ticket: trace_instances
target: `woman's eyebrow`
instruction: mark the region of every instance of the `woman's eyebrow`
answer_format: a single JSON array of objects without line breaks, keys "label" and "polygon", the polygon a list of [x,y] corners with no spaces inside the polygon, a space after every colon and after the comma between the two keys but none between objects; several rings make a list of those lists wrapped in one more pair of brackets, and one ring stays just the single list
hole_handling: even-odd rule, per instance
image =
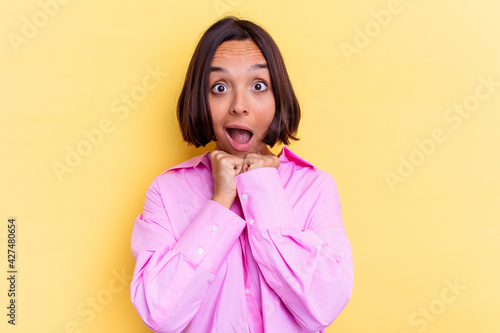
[{"label": "woman's eyebrow", "polygon": [[261,69],[268,69],[268,66],[265,62],[264,64],[260,63],[255,63],[257,64],[253,64],[250,68],[249,71],[251,71]]},{"label": "woman's eyebrow", "polygon": [[[264,63],[255,63],[257,64],[253,64],[249,69],[249,71],[251,71],[261,69],[268,69],[268,65]],[[228,73],[228,72],[225,68],[216,66],[211,66],[210,68],[210,72],[217,72]]]},{"label": "woman's eyebrow", "polygon": [[228,71],[224,68],[220,67],[216,67],[212,66],[210,68],[210,72],[219,72],[228,73]]}]

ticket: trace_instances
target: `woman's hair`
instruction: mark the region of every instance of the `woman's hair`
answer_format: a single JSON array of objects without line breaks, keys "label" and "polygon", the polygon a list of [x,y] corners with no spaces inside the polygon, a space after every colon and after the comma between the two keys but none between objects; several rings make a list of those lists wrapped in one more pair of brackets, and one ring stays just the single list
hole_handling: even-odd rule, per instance
[{"label": "woman's hair", "polygon": [[196,48],[189,65],[182,90],[177,104],[177,116],[182,134],[184,140],[196,147],[203,146],[216,139],[214,134],[212,120],[209,108],[208,99],[210,65],[214,54],[219,45],[226,41],[236,40],[238,41],[251,40],[257,44],[267,61],[276,108],[273,121],[263,142],[271,147],[280,142],[286,145],[292,140],[297,140],[296,135],[300,118],[300,107],[294,92],[281,54],[277,46],[271,37],[264,29],[252,22],[232,17],[225,17],[212,25],[202,36]]}]

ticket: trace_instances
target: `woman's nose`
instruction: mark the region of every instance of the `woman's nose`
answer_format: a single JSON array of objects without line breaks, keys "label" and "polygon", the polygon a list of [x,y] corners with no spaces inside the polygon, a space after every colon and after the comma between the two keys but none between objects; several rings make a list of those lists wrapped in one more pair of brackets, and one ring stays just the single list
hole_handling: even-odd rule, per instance
[{"label": "woman's nose", "polygon": [[233,114],[248,114],[249,111],[248,98],[246,91],[242,90],[240,91],[236,91],[234,94],[233,102],[231,106],[230,112]]}]

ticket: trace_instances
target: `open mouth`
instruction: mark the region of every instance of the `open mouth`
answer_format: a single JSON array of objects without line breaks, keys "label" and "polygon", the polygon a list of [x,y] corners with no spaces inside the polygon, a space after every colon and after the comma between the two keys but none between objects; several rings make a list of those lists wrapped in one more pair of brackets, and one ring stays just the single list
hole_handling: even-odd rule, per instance
[{"label": "open mouth", "polygon": [[237,128],[227,128],[226,130],[229,137],[235,142],[239,144],[245,144],[250,141],[251,137],[252,139],[253,133],[250,131],[245,129]]}]

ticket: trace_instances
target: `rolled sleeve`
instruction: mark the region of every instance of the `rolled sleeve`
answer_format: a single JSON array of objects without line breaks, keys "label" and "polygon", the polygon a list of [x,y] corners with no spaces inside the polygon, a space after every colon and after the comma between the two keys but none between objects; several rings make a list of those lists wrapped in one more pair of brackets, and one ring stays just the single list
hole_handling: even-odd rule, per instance
[{"label": "rolled sleeve", "polygon": [[184,233],[174,247],[181,253],[191,262],[195,265],[201,267],[214,274],[216,273],[245,227],[245,221],[234,213],[218,203],[210,199]]}]

